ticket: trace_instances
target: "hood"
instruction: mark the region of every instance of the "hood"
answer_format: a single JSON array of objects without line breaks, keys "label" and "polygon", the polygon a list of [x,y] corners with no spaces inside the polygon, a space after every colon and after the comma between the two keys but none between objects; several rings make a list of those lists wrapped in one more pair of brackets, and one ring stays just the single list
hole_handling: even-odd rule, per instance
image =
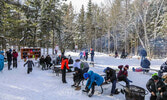
[{"label": "hood", "polygon": [[90,77],[94,72],[92,71],[90,71],[88,73]]}]

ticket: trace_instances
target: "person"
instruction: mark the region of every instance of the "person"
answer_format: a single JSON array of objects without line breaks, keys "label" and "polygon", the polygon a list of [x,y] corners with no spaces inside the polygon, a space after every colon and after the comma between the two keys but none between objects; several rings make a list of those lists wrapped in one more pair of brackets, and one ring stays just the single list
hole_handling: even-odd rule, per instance
[{"label": "person", "polygon": [[83,52],[81,51],[79,55],[80,55],[80,59],[84,58],[83,57]]},{"label": "person", "polygon": [[115,54],[115,58],[117,58],[118,57],[118,53],[116,49]]},{"label": "person", "polygon": [[45,70],[45,60],[43,54],[40,59],[40,65],[42,66],[42,70]]},{"label": "person", "polygon": [[76,67],[80,69],[80,63],[81,65],[80,59],[76,59],[73,65],[74,69]]},{"label": "person", "polygon": [[2,71],[4,67],[4,54],[3,56],[4,52],[5,51],[0,51],[0,71]]},{"label": "person", "polygon": [[58,45],[56,45],[55,50],[55,51],[56,56],[59,48]]},{"label": "person", "polygon": [[124,70],[122,70],[123,66],[123,65],[119,66],[118,66],[120,70],[118,73],[117,77],[118,81],[124,81],[125,82],[127,87],[129,87],[129,82],[133,82],[127,78],[128,76],[128,71],[127,70],[129,69],[129,65],[125,65]]},{"label": "person", "polygon": [[94,49],[91,48],[91,54],[90,52],[91,56],[91,61],[94,62],[94,56],[95,52],[94,54]]},{"label": "person", "polygon": [[157,100],[167,100],[167,74],[163,76],[162,77],[163,81],[165,85],[163,86],[159,92],[159,95],[157,96]]},{"label": "person", "polygon": [[9,51],[6,52],[8,64],[8,70],[13,70],[11,69],[12,57],[12,52],[11,54],[12,50],[10,48]]},{"label": "person", "polygon": [[61,56],[60,54],[57,58],[57,60],[56,65],[60,65],[61,61]]},{"label": "person", "polygon": [[78,90],[82,87],[79,86],[81,81],[83,80],[83,77],[82,70],[77,67],[74,68],[75,74],[74,72],[73,77],[74,85],[73,83],[72,87],[76,87],[76,90]]},{"label": "person", "polygon": [[80,65],[80,69],[81,69],[83,73],[87,73],[89,69],[89,64],[86,62],[81,62]]},{"label": "person", "polygon": [[18,54],[15,50],[14,48],[12,55],[13,57],[13,68],[17,68],[17,60]]},{"label": "person", "polygon": [[69,69],[68,62],[68,57],[67,59],[64,55],[64,58],[62,58],[61,68],[62,72],[62,81],[63,83],[67,83],[66,80],[66,69],[70,70]]},{"label": "person", "polygon": [[50,69],[52,65],[51,60],[52,60],[50,56],[48,54],[47,57],[45,59],[46,65],[48,70],[49,69]]},{"label": "person", "polygon": [[83,90],[83,92],[87,92],[88,93],[92,87],[92,90],[90,94],[87,95],[90,97],[94,94],[95,86],[96,85],[101,86],[102,85],[104,80],[103,77],[98,74],[93,72],[94,71],[89,71],[88,73],[84,73],[84,78],[87,79],[88,79],[86,85],[85,90]]},{"label": "person", "polygon": [[162,77],[163,73],[166,72],[167,72],[167,61],[165,62],[160,66],[160,70],[158,72],[158,76],[161,77]]},{"label": "person", "polygon": [[121,58],[125,59],[126,57],[125,49],[123,49],[121,56]]},{"label": "person", "polygon": [[[150,61],[146,58],[144,58],[141,62],[141,64],[140,64],[143,69],[144,67],[143,72],[146,73],[144,72],[148,73],[150,71],[148,70],[147,69],[148,68],[150,68]],[[145,68],[146,68],[146,69],[145,69]]]},{"label": "person", "polygon": [[27,73],[28,75],[31,71],[32,73],[33,68],[31,67],[35,65],[34,64],[32,60],[28,59],[28,61],[24,64],[24,68],[27,64],[28,70],[27,68]]},{"label": "person", "polygon": [[89,53],[88,55],[88,50],[86,50],[85,53],[85,58],[86,62],[88,58]]},{"label": "person", "polygon": [[145,49],[144,48],[140,51],[141,61],[144,60],[147,55],[147,53]]},{"label": "person", "polygon": [[161,89],[161,88],[165,86],[165,85],[161,80],[161,78],[160,80],[157,74],[158,73],[156,73],[154,74],[153,74],[151,79],[149,79],[146,85],[146,87],[151,94],[150,99],[151,100],[157,100],[158,93]]},{"label": "person", "polygon": [[73,64],[73,60],[71,56],[69,56],[69,64]]},{"label": "person", "polygon": [[104,76],[105,82],[105,83],[112,82],[112,87],[110,96],[114,96],[112,95],[115,94],[116,84],[117,80],[116,75],[116,71],[113,69],[108,67],[106,68],[105,68],[103,72],[106,73],[105,78]]},{"label": "person", "polygon": [[84,50],[83,52],[84,60],[86,60],[86,55]]}]

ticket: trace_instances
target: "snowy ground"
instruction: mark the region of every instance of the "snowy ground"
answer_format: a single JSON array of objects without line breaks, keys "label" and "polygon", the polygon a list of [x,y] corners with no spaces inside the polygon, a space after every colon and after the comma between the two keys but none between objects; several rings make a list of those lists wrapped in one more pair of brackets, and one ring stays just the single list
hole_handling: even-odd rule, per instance
[{"label": "snowy ground", "polygon": [[[111,84],[103,87],[104,89],[104,93],[102,94],[97,93],[100,92],[100,87],[96,87],[96,91],[94,96],[90,98],[80,91],[75,91],[74,88],[70,88],[73,83],[72,77],[72,73],[67,73],[67,77],[66,78],[68,83],[67,84],[63,84],[61,80],[61,74],[60,76],[56,76],[51,70],[43,71],[40,68],[34,67],[33,72],[28,75],[26,72],[27,68],[23,66],[24,62],[23,61],[19,59],[18,62],[18,67],[17,69],[13,69],[9,71],[8,71],[6,66],[3,71],[4,72],[0,72],[0,100],[112,100],[125,100],[125,96],[123,94],[115,95],[112,97],[109,96],[111,89]],[[146,84],[147,80],[152,76],[150,75],[146,75],[139,72],[132,72],[131,69],[133,67],[139,67],[141,61],[136,58],[126,59],[124,59],[114,58],[104,54],[96,53],[95,58],[95,63],[96,61],[95,67],[91,67],[90,69],[97,73],[102,74],[104,73],[102,72],[105,67],[111,67],[115,69],[117,68],[117,66],[122,64],[125,65],[127,64],[130,65],[129,74],[128,78],[134,82],[132,84],[142,87],[146,89]],[[156,59],[151,61],[151,68],[158,69],[161,64],[165,61],[165,59],[161,60]],[[70,54],[74,59],[79,58],[78,53],[68,52],[66,53],[67,57]],[[145,100],[149,100],[150,93],[146,95]],[[117,84],[117,88],[123,88],[118,84]],[[83,90],[84,86],[82,86]],[[150,72],[153,73],[155,72]]]}]

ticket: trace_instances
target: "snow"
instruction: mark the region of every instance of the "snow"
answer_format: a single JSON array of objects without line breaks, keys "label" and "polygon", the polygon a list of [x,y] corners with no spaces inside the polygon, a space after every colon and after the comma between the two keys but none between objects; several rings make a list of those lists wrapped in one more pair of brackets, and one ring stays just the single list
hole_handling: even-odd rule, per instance
[{"label": "snow", "polygon": [[[67,84],[63,84],[61,80],[61,73],[59,77],[58,75],[57,77],[55,73],[52,73],[52,70],[47,70],[43,71],[39,68],[35,66],[32,73],[28,74],[26,73],[27,69],[27,67],[23,67],[24,62],[19,57],[18,62],[18,67],[17,69],[13,69],[9,71],[7,69],[7,64],[6,66],[3,71],[4,72],[0,72],[0,92],[0,100],[112,100],[125,100],[125,96],[123,94],[115,95],[112,97],[109,96],[111,89],[112,84],[103,86],[104,90],[104,94],[99,94],[100,91],[101,93],[101,88],[96,86],[96,91],[93,97],[90,98],[80,90],[81,91],[75,91],[71,86],[73,83],[73,73],[67,73],[66,79],[68,83]],[[131,69],[132,67],[136,67],[136,68],[140,66],[140,59],[137,59],[137,57],[133,57],[130,59],[126,59],[114,58],[105,54],[95,52],[95,67],[91,67],[90,70],[92,70],[97,73],[102,74],[104,74],[102,70],[106,67],[110,67],[116,69],[118,65],[126,65],[126,64],[130,65],[129,74],[128,78],[133,81],[132,85],[136,85],[142,87],[146,89],[146,83],[151,76],[151,75],[142,74],[141,72],[132,72]],[[165,62],[165,59],[155,59],[151,60],[151,68],[155,69],[159,69],[160,65]],[[66,56],[71,55],[73,59],[79,58],[79,51],[78,53],[67,51],[69,52],[65,53]],[[150,93],[146,95],[145,100],[149,100]],[[117,88],[122,88],[118,82],[117,84]],[[125,82],[121,82],[122,85]],[[82,86],[83,90],[85,86]],[[152,73],[156,73],[154,72],[149,72]],[[86,81],[84,81],[85,85]],[[89,59],[87,60],[90,60],[90,56]]]}]

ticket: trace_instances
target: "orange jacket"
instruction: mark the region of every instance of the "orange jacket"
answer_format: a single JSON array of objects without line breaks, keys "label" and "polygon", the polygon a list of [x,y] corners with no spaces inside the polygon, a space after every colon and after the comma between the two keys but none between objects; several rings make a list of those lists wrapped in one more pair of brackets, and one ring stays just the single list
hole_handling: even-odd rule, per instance
[{"label": "orange jacket", "polygon": [[[62,59],[61,68],[63,71],[64,67],[65,65],[68,70],[69,68],[68,63],[68,59]],[[66,66],[65,64],[66,62]]]}]

